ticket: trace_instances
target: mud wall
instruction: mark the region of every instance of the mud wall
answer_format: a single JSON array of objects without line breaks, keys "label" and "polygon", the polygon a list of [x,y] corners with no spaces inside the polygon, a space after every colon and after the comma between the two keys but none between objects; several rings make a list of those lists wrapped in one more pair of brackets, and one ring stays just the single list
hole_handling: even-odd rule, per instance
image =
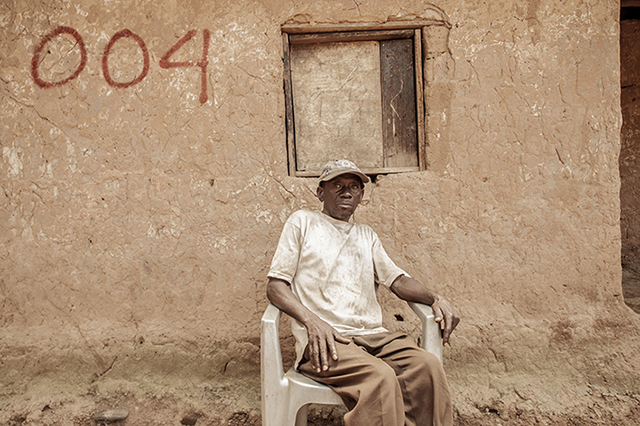
[{"label": "mud wall", "polygon": [[[417,2],[287,1],[34,1],[5,1],[0,7],[2,50],[0,54],[0,239],[0,395],[9,407],[24,407],[49,392],[75,389],[90,394],[115,381],[120,392],[148,384],[231,383],[227,398],[257,413],[259,320],[265,305],[265,276],[282,224],[294,209],[316,207],[314,179],[290,178],[287,173],[281,25],[287,23],[375,22],[420,19],[439,9],[452,26],[428,67],[430,104],[443,112],[428,118],[429,171],[381,176],[368,189],[355,219],[372,225],[399,266],[455,301],[464,319],[445,357],[458,419],[533,418],[573,415],[583,419],[624,418],[638,408],[640,321],[622,302],[620,255],[619,153],[621,117],[617,1],[440,2],[435,6]],[[405,307],[383,293],[390,327],[413,327],[411,321],[393,325],[393,312],[411,318]]]}]

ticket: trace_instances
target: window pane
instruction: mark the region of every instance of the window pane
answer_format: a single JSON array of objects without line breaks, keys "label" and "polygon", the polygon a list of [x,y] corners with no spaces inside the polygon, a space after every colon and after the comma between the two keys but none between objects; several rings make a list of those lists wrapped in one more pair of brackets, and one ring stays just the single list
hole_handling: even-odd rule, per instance
[{"label": "window pane", "polygon": [[382,103],[380,81],[380,48],[378,42],[329,43],[297,46],[291,46],[291,72],[294,112],[297,171],[320,170],[328,160],[339,158],[350,158],[362,168],[378,168],[383,166],[382,118]]},{"label": "window pane", "polygon": [[417,120],[416,106],[413,39],[397,39],[381,41],[381,68],[383,133],[384,145],[384,167],[418,166]]}]

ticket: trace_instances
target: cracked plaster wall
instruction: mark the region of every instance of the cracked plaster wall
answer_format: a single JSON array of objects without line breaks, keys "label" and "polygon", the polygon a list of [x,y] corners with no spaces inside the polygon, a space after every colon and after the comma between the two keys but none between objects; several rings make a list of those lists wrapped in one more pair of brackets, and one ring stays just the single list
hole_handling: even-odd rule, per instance
[{"label": "cracked plaster wall", "polygon": [[[265,275],[283,223],[294,209],[316,207],[314,180],[287,177],[280,25],[286,22],[383,22],[389,19],[411,19],[431,13],[431,6],[415,2],[173,1],[12,1],[0,4],[0,151],[0,329],[4,396],[19,393],[40,376],[83,381],[156,373],[216,380],[222,375],[257,375],[258,325],[265,304]],[[430,77],[431,105],[442,112],[429,118],[429,172],[382,176],[368,190],[355,219],[373,226],[398,264],[457,303],[463,318],[445,362],[460,414],[499,400],[499,410],[536,407],[542,400],[549,410],[565,411],[594,384],[626,392],[638,385],[638,346],[624,346],[623,341],[638,342],[639,320],[622,302],[621,290],[618,158],[621,126],[617,1],[594,0],[505,2],[438,2],[451,24],[447,48],[436,50],[425,68]],[[31,59],[41,38],[60,24],[77,30],[86,44],[87,65],[77,78],[59,87],[40,89],[31,76]],[[149,53],[149,72],[141,82],[129,88],[111,88],[103,76],[102,55],[111,36],[126,28],[141,37]],[[201,68],[160,68],[161,57],[192,28],[199,32],[172,57],[173,61],[199,61],[205,29],[211,30],[206,83],[208,100],[201,104]],[[120,39],[107,63],[115,81],[130,81],[142,71],[142,50],[129,39]],[[38,65],[48,82],[64,76],[80,62],[78,48],[69,37],[48,46],[61,60]],[[382,293],[388,312],[410,315],[402,305]]]}]

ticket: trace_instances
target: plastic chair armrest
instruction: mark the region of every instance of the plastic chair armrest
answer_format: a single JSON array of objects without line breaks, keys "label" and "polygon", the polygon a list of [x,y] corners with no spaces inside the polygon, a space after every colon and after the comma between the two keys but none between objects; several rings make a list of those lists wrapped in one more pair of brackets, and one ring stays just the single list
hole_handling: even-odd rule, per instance
[{"label": "plastic chair armrest", "polygon": [[263,379],[269,377],[269,381],[276,380],[282,380],[284,375],[283,363],[278,329],[281,312],[275,305],[269,304],[264,313],[261,322],[261,371]]},{"label": "plastic chair armrest", "polygon": [[433,354],[442,362],[442,341],[440,324],[436,323],[434,314],[431,306],[413,302],[408,302],[409,305],[422,322],[422,329],[421,344],[424,349]]}]

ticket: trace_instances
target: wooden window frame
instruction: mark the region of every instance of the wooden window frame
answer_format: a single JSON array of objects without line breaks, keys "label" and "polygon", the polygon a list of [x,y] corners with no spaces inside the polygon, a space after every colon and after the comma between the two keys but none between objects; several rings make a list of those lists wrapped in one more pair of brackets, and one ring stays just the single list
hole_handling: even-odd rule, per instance
[{"label": "wooden window frame", "polygon": [[410,172],[427,170],[425,113],[426,105],[423,71],[423,29],[428,26],[444,24],[439,21],[415,21],[413,22],[394,22],[383,24],[319,24],[315,26],[292,24],[282,26],[284,59],[284,79],[287,147],[289,175],[297,177],[317,177],[321,171],[297,171],[293,93],[291,71],[291,45],[298,45],[324,43],[368,41],[377,41],[404,38],[413,38],[414,60],[417,145],[418,166],[410,167],[393,167],[363,168],[363,172],[371,175]]}]

